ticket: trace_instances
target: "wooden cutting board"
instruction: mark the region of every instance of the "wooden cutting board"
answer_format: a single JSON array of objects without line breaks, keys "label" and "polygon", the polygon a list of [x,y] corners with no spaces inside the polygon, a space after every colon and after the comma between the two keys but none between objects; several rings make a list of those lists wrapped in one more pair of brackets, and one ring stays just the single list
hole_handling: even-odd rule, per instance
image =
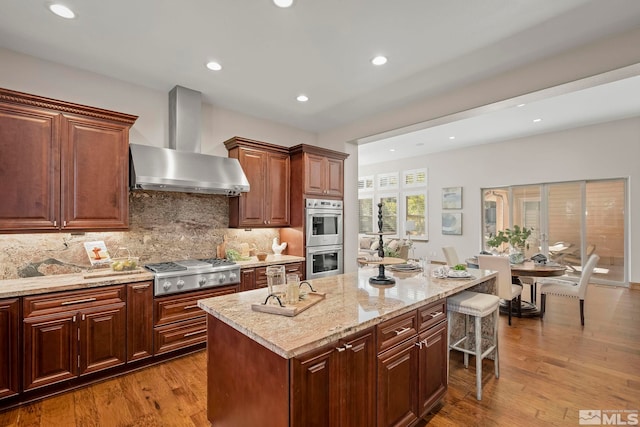
[{"label": "wooden cutting board", "polygon": [[114,271],[110,269],[106,269],[98,271],[93,271],[84,273],[83,276],[86,279],[98,278],[115,276],[124,275],[136,274],[148,271],[142,268],[138,268],[133,270]]},{"label": "wooden cutting board", "polygon": [[272,297],[267,304],[259,303],[252,303],[252,310],[256,311],[293,317],[321,301],[325,298],[326,294],[318,292],[308,292],[304,298],[296,304],[284,304],[282,308]]}]

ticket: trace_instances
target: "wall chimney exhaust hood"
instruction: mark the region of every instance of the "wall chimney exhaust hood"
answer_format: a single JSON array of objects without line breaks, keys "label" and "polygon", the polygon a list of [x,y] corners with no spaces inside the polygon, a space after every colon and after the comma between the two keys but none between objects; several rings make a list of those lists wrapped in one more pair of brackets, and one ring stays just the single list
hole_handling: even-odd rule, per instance
[{"label": "wall chimney exhaust hood", "polygon": [[237,159],[208,155],[200,153],[200,143],[201,93],[180,86],[176,86],[169,93],[169,149],[137,144],[130,144],[130,189],[137,189],[212,194],[223,194],[229,196],[236,196],[243,192],[249,191],[249,183]]}]

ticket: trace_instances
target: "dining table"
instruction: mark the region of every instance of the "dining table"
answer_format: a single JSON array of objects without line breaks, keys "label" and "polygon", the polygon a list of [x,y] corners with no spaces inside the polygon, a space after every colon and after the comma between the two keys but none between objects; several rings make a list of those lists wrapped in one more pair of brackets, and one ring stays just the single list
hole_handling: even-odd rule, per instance
[{"label": "dining table", "polygon": [[[512,283],[522,285],[521,277],[531,277],[535,278],[564,276],[567,267],[553,263],[537,263],[526,259],[523,263],[515,264],[511,264]],[[535,302],[535,279],[531,286],[531,301],[521,301],[521,317],[536,317],[540,316],[540,311]],[[474,257],[464,260],[469,268],[479,268],[477,257]],[[501,305],[500,309],[502,313],[508,313],[508,304],[505,300]],[[519,316],[517,307],[512,307],[512,316]]]}]

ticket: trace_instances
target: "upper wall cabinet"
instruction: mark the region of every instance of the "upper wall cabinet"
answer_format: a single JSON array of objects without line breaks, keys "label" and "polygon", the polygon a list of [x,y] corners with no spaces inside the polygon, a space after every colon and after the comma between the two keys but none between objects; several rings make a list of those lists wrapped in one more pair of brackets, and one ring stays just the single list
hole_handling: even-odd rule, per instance
[{"label": "upper wall cabinet", "polygon": [[239,137],[234,137],[224,142],[229,152],[229,157],[238,159],[250,184],[250,191],[230,199],[230,209],[229,226],[250,228],[265,227],[284,227],[289,226],[290,176],[290,165],[288,149],[284,147]]},{"label": "upper wall cabinet", "polygon": [[128,227],[128,147],[129,129],[138,117],[130,115],[64,102],[4,89],[0,89],[0,196],[0,232],[120,230]]},{"label": "upper wall cabinet", "polygon": [[290,148],[292,175],[292,181],[295,181],[301,188],[301,192],[308,196],[314,196],[334,198],[342,198],[344,193],[344,161],[349,155],[347,154],[314,146],[303,144]]}]

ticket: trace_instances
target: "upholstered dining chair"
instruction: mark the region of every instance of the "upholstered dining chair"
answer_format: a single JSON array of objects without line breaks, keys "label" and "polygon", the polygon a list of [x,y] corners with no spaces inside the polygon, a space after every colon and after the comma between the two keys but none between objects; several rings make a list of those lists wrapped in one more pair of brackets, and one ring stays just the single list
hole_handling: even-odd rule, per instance
[{"label": "upholstered dining chair", "polygon": [[588,283],[599,260],[598,254],[591,254],[578,280],[570,276],[563,276],[555,278],[549,278],[538,281],[541,303],[541,318],[543,318],[546,307],[546,295],[552,295],[561,296],[579,299],[581,325],[584,326],[584,303],[586,296]]},{"label": "upholstered dining chair", "polygon": [[446,259],[448,265],[452,267],[458,264],[459,264],[459,260],[455,247],[449,246],[447,247],[443,247],[442,249]]},{"label": "upholstered dining chair", "polygon": [[519,284],[513,284],[509,259],[507,257],[487,255],[478,255],[478,264],[480,269],[493,270],[498,272],[497,282],[498,296],[508,302],[508,324],[511,325],[512,309],[514,299],[517,305],[518,312],[518,316],[521,317],[521,296],[523,287]]}]

